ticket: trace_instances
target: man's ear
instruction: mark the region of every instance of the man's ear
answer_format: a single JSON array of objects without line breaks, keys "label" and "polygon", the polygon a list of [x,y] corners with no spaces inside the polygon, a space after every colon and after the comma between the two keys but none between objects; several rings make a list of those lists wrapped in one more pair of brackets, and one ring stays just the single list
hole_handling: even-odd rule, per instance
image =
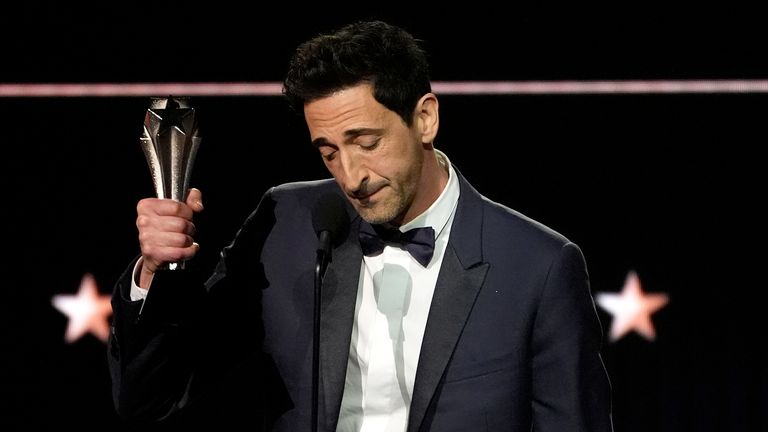
[{"label": "man's ear", "polygon": [[426,93],[417,103],[415,111],[415,120],[417,129],[421,136],[422,143],[427,143],[431,144],[434,140],[437,134],[439,127],[439,105],[436,95],[432,93]]}]

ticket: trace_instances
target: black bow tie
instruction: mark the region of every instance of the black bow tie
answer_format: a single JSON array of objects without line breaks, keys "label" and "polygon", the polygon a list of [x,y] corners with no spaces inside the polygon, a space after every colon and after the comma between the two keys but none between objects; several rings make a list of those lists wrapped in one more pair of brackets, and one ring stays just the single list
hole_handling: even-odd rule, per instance
[{"label": "black bow tie", "polygon": [[377,255],[382,252],[387,242],[401,245],[401,247],[409,252],[422,266],[426,267],[429,263],[433,255],[435,239],[434,230],[432,227],[415,228],[402,233],[399,229],[390,229],[379,226],[372,226],[363,220],[360,225],[359,238],[362,250],[365,255]]}]

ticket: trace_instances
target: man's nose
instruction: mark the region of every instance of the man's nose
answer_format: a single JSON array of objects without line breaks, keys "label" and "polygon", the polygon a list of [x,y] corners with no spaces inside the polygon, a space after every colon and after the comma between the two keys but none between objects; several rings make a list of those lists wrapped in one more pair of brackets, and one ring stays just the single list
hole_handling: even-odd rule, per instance
[{"label": "man's nose", "polygon": [[348,192],[356,194],[364,194],[364,188],[369,176],[366,164],[359,158],[348,153],[341,156],[341,165],[343,173],[343,183]]}]

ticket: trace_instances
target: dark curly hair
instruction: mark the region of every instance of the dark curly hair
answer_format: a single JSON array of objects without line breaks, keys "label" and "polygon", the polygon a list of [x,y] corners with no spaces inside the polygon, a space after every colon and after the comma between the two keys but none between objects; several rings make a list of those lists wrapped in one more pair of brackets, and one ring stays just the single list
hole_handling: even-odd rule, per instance
[{"label": "dark curly hair", "polygon": [[428,63],[426,55],[415,38],[403,29],[380,21],[351,23],[332,33],[320,35],[301,44],[292,57],[282,91],[293,110],[300,114],[305,104],[327,96],[336,91],[364,83],[371,83],[375,100],[396,113],[410,126],[415,105],[424,94],[431,92]]}]

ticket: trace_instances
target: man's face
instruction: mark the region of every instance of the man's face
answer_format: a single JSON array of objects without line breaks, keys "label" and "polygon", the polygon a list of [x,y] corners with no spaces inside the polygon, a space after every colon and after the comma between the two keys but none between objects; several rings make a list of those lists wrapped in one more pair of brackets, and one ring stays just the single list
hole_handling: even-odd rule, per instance
[{"label": "man's face", "polygon": [[337,92],[304,105],[304,113],[313,145],[318,148],[329,171],[363,219],[373,224],[390,223],[401,225],[416,196],[422,180],[422,170],[424,156],[421,138],[415,127],[408,127],[398,115],[375,100],[370,85],[362,84]]}]

